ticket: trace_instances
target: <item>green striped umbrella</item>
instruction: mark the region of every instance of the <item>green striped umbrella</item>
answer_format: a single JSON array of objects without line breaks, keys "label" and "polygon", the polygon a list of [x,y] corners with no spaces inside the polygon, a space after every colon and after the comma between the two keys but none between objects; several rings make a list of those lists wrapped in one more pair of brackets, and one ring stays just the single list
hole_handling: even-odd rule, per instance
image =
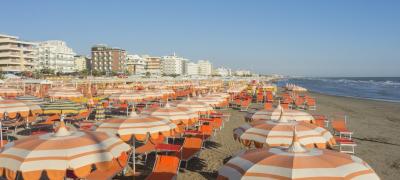
[{"label": "green striped umbrella", "polygon": [[77,114],[86,111],[86,108],[82,105],[74,102],[68,101],[57,101],[53,102],[47,103],[41,105],[44,114],[56,114],[54,113],[63,114],[68,114],[72,113],[73,114]]},{"label": "green striped umbrella", "polygon": [[45,103],[43,99],[42,98],[34,97],[36,96],[32,96],[26,95],[28,96],[20,96],[16,97],[16,100],[24,101],[26,102],[30,102],[34,104],[41,104]]}]

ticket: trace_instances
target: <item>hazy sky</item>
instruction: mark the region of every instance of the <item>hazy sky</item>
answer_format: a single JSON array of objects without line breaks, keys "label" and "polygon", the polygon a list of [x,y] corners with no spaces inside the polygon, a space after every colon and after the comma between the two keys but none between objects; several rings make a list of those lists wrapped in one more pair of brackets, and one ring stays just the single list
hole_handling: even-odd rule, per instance
[{"label": "hazy sky", "polygon": [[36,41],[57,39],[63,40],[79,54],[89,54],[91,45],[98,43],[104,43],[111,46],[125,48],[129,53],[160,55],[167,55],[173,52],[193,60],[210,59],[216,66],[225,65],[235,69],[243,68],[266,74],[274,73],[292,75],[315,76],[400,76],[400,1],[337,0],[333,1],[298,0],[288,1],[278,1],[257,0],[249,1],[217,0],[183,0],[179,1],[171,0],[104,1],[98,0],[94,1],[70,0],[60,1],[40,0],[24,1],[10,0],[1,2],[0,19],[0,33],[16,35],[24,39]]}]

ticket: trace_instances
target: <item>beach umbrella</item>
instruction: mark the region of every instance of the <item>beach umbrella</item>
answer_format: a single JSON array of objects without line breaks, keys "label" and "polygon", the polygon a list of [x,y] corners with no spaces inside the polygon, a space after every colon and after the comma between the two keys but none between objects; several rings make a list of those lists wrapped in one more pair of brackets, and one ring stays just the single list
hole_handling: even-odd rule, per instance
[{"label": "beach umbrella", "polygon": [[27,102],[30,102],[34,104],[39,104],[39,105],[44,103],[44,100],[41,98],[39,98],[35,96],[25,95],[27,96],[20,96],[16,97],[16,100]]},{"label": "beach umbrella", "polygon": [[81,104],[69,101],[54,101],[56,102],[51,102],[42,104],[41,106],[44,114],[76,114],[87,111],[87,109],[82,105]]},{"label": "beach umbrella", "polygon": [[167,119],[176,124],[181,124],[190,125],[198,121],[198,115],[197,113],[186,108],[180,107],[174,107],[167,103],[164,108],[151,109],[144,111],[143,114],[151,115],[152,116]]},{"label": "beach umbrella", "polygon": [[205,103],[213,107],[219,107],[225,100],[225,99],[218,97],[201,97],[201,96],[195,100],[197,100],[197,101]]},{"label": "beach umbrella", "polygon": [[7,114],[7,117],[11,118],[15,118],[19,112],[20,116],[21,114],[21,117],[27,117],[31,114],[29,113],[35,114],[40,113],[42,110],[40,106],[36,104],[33,103],[16,100],[0,100],[0,118],[4,118],[5,114]]},{"label": "beach umbrella", "polygon": [[100,131],[107,132],[118,135],[121,139],[125,141],[129,141],[133,135],[137,140],[144,141],[146,138],[148,134],[153,138],[157,138],[161,133],[165,136],[170,136],[175,134],[178,130],[176,125],[167,119],[163,118],[146,115],[141,114],[140,116],[135,113],[136,112],[132,112],[128,117],[114,118],[107,119],[102,122],[95,131]]},{"label": "beach umbrella", "polygon": [[50,89],[48,93],[49,97],[53,99],[66,99],[73,100],[78,98],[82,98],[83,96],[83,94],[77,90],[75,89],[77,88],[69,87],[58,87],[56,88]]},{"label": "beach umbrella", "polygon": [[323,128],[306,122],[289,120],[285,116],[281,116],[278,120],[270,120],[266,121],[262,120],[253,121],[252,123],[243,125],[238,128],[234,129],[234,138],[242,142],[245,145],[250,147],[253,142],[256,147],[261,147],[265,144],[271,147],[282,146],[288,146],[291,144],[293,136],[293,127],[297,128],[297,135],[300,142],[304,145],[308,147],[313,147],[322,148],[331,147],[336,144],[334,138],[331,133],[327,130]]},{"label": "beach umbrella", "polygon": [[190,110],[198,113],[199,114],[208,114],[212,112],[213,110],[213,108],[209,105],[203,102],[198,102],[200,101],[193,100],[189,97],[188,96],[187,100],[178,104],[177,103],[177,107],[180,107],[190,109]]},{"label": "beach umbrella", "polygon": [[121,89],[104,89],[102,90],[98,90],[97,92],[98,94],[107,95],[117,94],[125,92],[127,90]]},{"label": "beach umbrella", "polygon": [[105,120],[105,110],[102,104],[103,103],[98,103],[96,106],[96,112],[95,117],[96,121],[101,121]]},{"label": "beach umbrella", "polygon": [[257,120],[276,120],[280,117],[282,116],[288,119],[298,121],[304,121],[312,123],[314,122],[314,117],[310,114],[306,112],[297,110],[283,109],[279,103],[278,105],[275,109],[271,110],[261,110],[257,111],[253,114],[249,114],[245,117],[246,119]]},{"label": "beach umbrella", "polygon": [[0,90],[0,96],[7,97],[14,97],[18,95],[23,95],[24,93],[25,92],[21,89],[13,88],[5,87],[1,87]]},{"label": "beach umbrella", "polygon": [[99,170],[106,170],[110,168],[113,163],[118,163],[121,167],[125,166],[127,159],[127,152],[130,151],[130,146],[125,143],[115,136],[111,134],[103,132],[78,131],[74,132],[68,131],[62,119],[60,125],[56,132],[32,136],[6,144],[4,148],[0,153],[0,176],[4,175],[9,179],[16,179],[19,171],[23,178],[31,180],[40,179],[44,170],[49,179],[64,179],[67,170],[72,170],[77,177],[83,178],[90,174],[94,167]]},{"label": "beach umbrella", "polygon": [[133,169],[134,173],[136,172],[135,165],[135,148],[136,140],[142,141],[146,140],[148,136],[155,139],[161,134],[164,136],[172,136],[179,131],[176,125],[170,121],[162,118],[154,117],[146,115],[142,115],[138,116],[133,110],[128,118],[113,118],[105,120],[99,125],[96,131],[106,132],[114,134],[119,136],[122,140],[127,141],[132,140],[133,151],[132,155],[133,163]]},{"label": "beach umbrella", "polygon": [[143,93],[135,92],[124,92],[126,93],[112,94],[109,98],[110,100],[124,102],[122,101],[133,102],[141,102],[145,97]]},{"label": "beach umbrella", "polygon": [[288,180],[303,179],[363,179],[374,180],[379,178],[372,168],[365,162],[358,157],[325,149],[307,149],[301,145],[294,131],[292,142],[289,147],[264,148],[249,150],[242,153],[227,162],[218,172],[219,175],[217,179],[223,180],[224,179],[236,180],[243,179],[290,179]]}]

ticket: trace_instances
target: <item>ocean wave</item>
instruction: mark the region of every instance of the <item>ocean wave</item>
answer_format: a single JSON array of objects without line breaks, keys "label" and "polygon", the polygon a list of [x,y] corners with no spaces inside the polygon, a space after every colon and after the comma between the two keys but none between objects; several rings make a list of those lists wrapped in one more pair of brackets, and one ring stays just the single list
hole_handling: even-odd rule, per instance
[{"label": "ocean wave", "polygon": [[333,95],[343,96],[348,97],[353,97],[378,100],[393,101],[400,101],[400,78],[321,78],[310,77],[306,78],[295,78],[283,80],[278,83],[278,85],[283,85],[287,83],[293,83],[299,85],[308,89],[312,91]]}]

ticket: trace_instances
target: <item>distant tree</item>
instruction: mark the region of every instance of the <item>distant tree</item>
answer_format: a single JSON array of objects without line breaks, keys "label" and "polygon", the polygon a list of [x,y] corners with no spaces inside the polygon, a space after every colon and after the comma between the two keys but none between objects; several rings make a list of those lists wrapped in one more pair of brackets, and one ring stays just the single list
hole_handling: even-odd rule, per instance
[{"label": "distant tree", "polygon": [[145,75],[148,79],[151,75],[151,73],[150,72],[146,72]]}]

